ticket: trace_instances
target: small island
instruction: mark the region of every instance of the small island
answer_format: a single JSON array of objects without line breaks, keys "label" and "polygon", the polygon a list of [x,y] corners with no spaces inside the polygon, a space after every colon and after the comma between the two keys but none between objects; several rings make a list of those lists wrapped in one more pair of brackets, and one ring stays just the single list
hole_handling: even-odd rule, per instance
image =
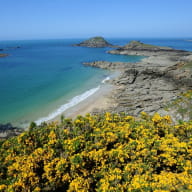
[{"label": "small island", "polygon": [[97,36],[98,37],[94,37],[84,41],[78,44],[73,45],[75,46],[90,47],[96,48],[107,47],[113,47],[113,45],[106,41],[103,37]]},{"label": "small island", "polygon": [[117,49],[108,51],[108,53],[113,54],[131,55],[140,55],[147,56],[158,55],[164,53],[162,54],[176,53],[187,52],[183,50],[176,50],[172,48],[168,47],[156,46],[157,45],[146,44],[139,41],[130,41],[129,43],[124,46],[121,46],[118,48]]}]

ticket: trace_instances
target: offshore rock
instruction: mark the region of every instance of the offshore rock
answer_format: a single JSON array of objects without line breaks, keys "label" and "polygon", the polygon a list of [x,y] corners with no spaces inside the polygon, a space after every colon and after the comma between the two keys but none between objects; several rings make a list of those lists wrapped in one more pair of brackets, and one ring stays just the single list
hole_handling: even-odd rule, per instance
[{"label": "offshore rock", "polygon": [[4,57],[8,56],[8,54],[0,54],[0,57]]},{"label": "offshore rock", "polygon": [[109,43],[102,37],[94,37],[92,38],[91,38],[82,42],[78,44],[73,45],[75,46],[90,47],[96,48],[103,47],[113,47],[113,45]]}]

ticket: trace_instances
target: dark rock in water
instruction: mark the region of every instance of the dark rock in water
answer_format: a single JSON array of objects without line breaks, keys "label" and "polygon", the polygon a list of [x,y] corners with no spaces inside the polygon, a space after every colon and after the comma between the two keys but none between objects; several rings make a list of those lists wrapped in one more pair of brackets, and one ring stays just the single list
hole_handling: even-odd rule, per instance
[{"label": "dark rock in water", "polygon": [[11,125],[13,124],[8,123],[6,124],[0,124],[0,139],[6,139],[11,137],[16,136],[22,133],[24,130],[21,128],[15,127]]},{"label": "dark rock in water", "polygon": [[22,48],[20,46],[17,46],[13,47],[6,47],[9,49],[17,49]]},{"label": "dark rock in water", "polygon": [[0,54],[0,57],[4,57],[8,56],[8,54]]},{"label": "dark rock in water", "polygon": [[3,51],[3,49],[0,49],[0,51]]},{"label": "dark rock in water", "polygon": [[90,47],[98,48],[101,47],[112,47],[113,45],[109,43],[102,37],[94,37],[92,38],[91,38],[82,42],[78,44],[73,45],[75,46]]}]

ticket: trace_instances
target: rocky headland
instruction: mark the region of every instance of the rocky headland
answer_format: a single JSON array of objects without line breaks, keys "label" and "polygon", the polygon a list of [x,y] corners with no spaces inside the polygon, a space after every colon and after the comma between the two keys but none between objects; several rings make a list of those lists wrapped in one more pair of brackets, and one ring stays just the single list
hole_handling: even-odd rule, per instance
[{"label": "rocky headland", "polygon": [[131,42],[114,50],[107,51],[109,52],[107,53],[113,54],[130,55],[134,55],[151,56],[156,56],[164,54],[169,55],[170,53],[179,54],[179,52],[182,56],[183,52],[187,52],[183,50],[176,50],[172,48],[168,47],[164,47],[147,44],[145,44],[139,41],[131,41]]},{"label": "rocky headland", "polygon": [[72,45],[75,46],[90,47],[96,48],[107,47],[116,47],[114,46],[108,42],[102,37],[94,37],[92,38],[91,38],[82,42],[78,44]]},{"label": "rocky headland", "polygon": [[[121,71],[121,75],[115,80],[111,82],[116,87],[112,95],[110,95],[112,106],[106,111],[115,112],[125,112],[131,115],[138,116],[143,111],[152,114],[155,112],[159,112],[160,114],[165,115],[168,113],[165,109],[166,105],[175,99],[179,97],[180,94],[192,88],[192,74],[191,70],[192,66],[192,53],[185,51],[181,50],[177,50],[167,47],[162,47],[145,44],[137,41],[133,41],[126,45],[118,49],[109,51],[109,53],[114,54],[137,55],[141,55],[148,56],[137,63],[113,62],[101,61],[97,61],[89,63],[84,63],[84,65],[89,66],[112,70],[117,70]],[[177,120],[182,117],[172,111],[168,114],[171,115],[173,120]],[[100,110],[95,110],[95,112],[99,111]],[[184,118],[187,120],[189,117]]]}]

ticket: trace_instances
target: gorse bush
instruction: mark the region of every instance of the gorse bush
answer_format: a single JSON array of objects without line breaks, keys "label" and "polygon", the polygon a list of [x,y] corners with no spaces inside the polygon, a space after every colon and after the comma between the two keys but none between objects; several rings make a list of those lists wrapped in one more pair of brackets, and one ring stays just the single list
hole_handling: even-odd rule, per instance
[{"label": "gorse bush", "polygon": [[40,127],[34,127],[27,132],[22,133],[21,135],[1,142],[0,147],[0,191],[13,192],[23,192],[56,191],[61,192],[65,191],[72,192],[78,191],[79,192],[121,192],[125,191],[136,192],[146,192],[150,191],[159,192],[174,192],[183,191],[187,192],[192,191],[192,122],[183,122],[177,125],[173,125],[169,116],[162,117],[157,114],[150,116],[145,113],[141,114],[140,120],[124,114],[119,115],[115,114],[105,113],[107,114],[94,116],[88,115],[84,117],[79,116],[73,121],[69,119],[63,119],[60,125],[56,123],[45,124]]}]

